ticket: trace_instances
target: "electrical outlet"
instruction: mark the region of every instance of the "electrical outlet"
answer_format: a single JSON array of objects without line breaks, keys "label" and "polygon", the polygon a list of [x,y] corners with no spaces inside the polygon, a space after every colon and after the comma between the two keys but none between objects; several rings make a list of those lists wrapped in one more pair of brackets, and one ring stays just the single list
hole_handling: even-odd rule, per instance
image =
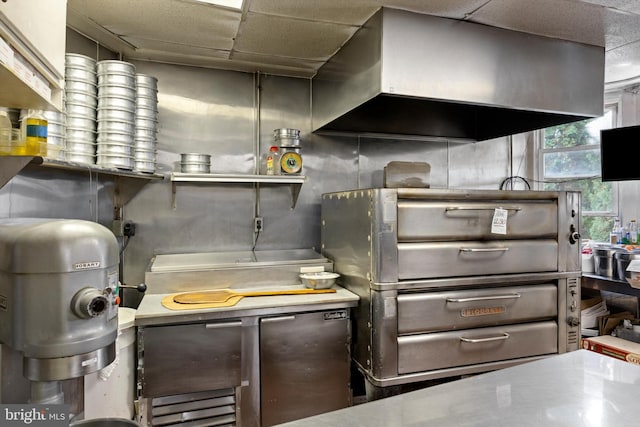
[{"label": "electrical outlet", "polygon": [[254,220],[254,232],[258,233],[264,230],[264,222],[262,217],[255,217]]},{"label": "electrical outlet", "polygon": [[136,230],[136,224],[132,222],[125,222],[123,228],[123,232],[124,236],[130,237],[135,236]]}]

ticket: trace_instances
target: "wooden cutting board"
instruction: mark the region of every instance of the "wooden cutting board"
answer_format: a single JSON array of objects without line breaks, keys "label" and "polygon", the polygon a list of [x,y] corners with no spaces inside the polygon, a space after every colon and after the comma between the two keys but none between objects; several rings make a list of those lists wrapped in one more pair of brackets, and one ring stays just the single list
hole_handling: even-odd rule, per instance
[{"label": "wooden cutting board", "polygon": [[166,308],[173,310],[188,310],[214,308],[229,307],[233,306],[244,297],[261,296],[286,295],[309,294],[316,294],[335,293],[336,289],[298,289],[267,291],[233,291],[229,289],[223,289],[219,290],[190,292],[177,294],[172,294],[163,298],[162,305]]},{"label": "wooden cutting board", "polygon": [[236,291],[229,289],[220,289],[216,290],[184,293],[175,295],[173,299],[176,303],[187,304],[222,303],[236,296],[245,297],[264,296],[285,295],[334,293],[336,289],[300,289],[278,290],[256,291]]},{"label": "wooden cutting board", "polygon": [[223,302],[213,303],[189,304],[183,304],[175,302],[174,299],[175,295],[173,294],[167,296],[162,299],[162,305],[166,308],[173,310],[185,310],[204,309],[213,308],[230,307],[236,305],[243,297],[239,295],[232,297],[227,300]]}]

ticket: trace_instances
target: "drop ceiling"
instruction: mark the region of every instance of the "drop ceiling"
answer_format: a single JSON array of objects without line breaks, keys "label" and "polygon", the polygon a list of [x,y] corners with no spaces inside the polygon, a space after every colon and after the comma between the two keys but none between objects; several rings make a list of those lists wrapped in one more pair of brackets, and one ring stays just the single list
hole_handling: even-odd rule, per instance
[{"label": "drop ceiling", "polygon": [[605,51],[605,82],[612,86],[634,83],[640,75],[640,1],[634,0],[340,0],[244,0],[241,10],[202,3],[195,0],[68,0],[68,26],[127,58],[310,78],[381,6],[461,20],[603,47]]}]

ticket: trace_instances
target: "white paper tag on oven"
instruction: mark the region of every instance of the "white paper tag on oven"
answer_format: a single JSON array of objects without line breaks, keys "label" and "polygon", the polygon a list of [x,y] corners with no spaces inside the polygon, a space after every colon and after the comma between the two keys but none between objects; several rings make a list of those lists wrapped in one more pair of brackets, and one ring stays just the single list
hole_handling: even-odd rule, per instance
[{"label": "white paper tag on oven", "polygon": [[500,208],[495,208],[493,218],[492,220],[491,233],[496,234],[507,234],[507,225],[508,211],[504,209]]}]

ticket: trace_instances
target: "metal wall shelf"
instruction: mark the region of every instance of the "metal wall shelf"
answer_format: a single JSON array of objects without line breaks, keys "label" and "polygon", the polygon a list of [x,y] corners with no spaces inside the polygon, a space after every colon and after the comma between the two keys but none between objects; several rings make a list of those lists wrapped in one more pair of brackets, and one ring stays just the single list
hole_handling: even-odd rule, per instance
[{"label": "metal wall shelf", "polygon": [[127,171],[113,168],[107,168],[95,165],[91,165],[48,159],[38,156],[0,156],[0,188],[7,184],[11,179],[26,167],[37,167],[54,168],[77,173],[94,173],[104,177],[114,182],[114,187],[112,196],[114,207],[121,208],[133,198],[141,189],[144,185],[153,180],[161,180],[165,178],[161,175]]},{"label": "metal wall shelf", "polygon": [[203,184],[245,184],[286,185],[290,185],[292,201],[291,209],[295,208],[302,184],[306,181],[306,177],[302,175],[260,175],[238,174],[209,174],[189,173],[173,172],[170,177],[172,184],[172,198],[173,208],[176,209],[176,184],[180,183]]}]

